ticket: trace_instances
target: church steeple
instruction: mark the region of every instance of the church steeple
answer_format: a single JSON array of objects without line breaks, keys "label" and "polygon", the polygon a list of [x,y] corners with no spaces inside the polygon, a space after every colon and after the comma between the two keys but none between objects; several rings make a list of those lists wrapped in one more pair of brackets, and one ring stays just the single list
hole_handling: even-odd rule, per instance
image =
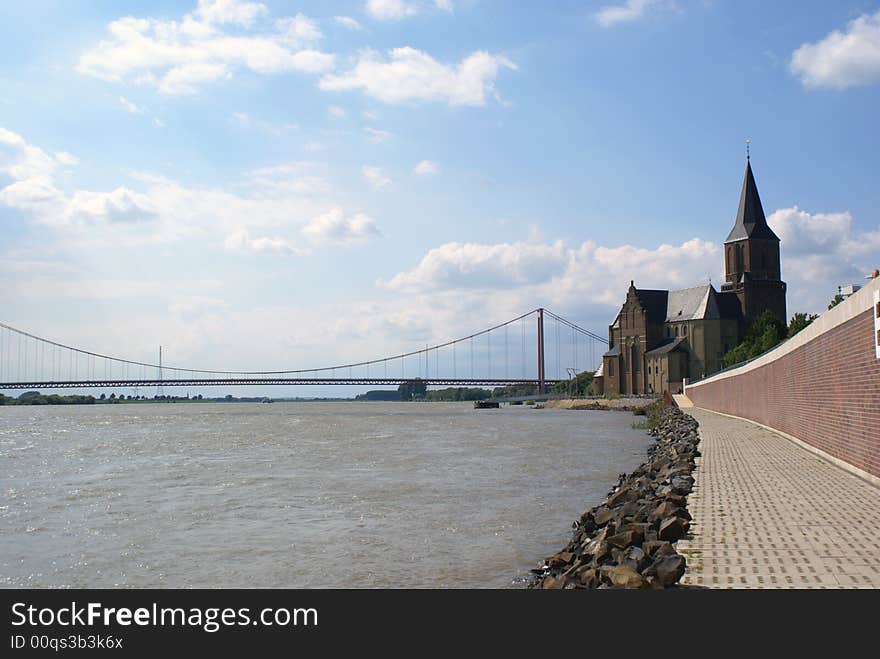
[{"label": "church steeple", "polygon": [[735,293],[740,301],[743,317],[743,332],[762,311],[770,309],[781,322],[786,322],[786,305],[785,301],[786,285],[781,279],[780,256],[780,240],[767,223],[748,155],[746,169],[735,223],[724,244],[725,262],[725,282],[722,286],[722,293]]},{"label": "church steeple", "polygon": [[737,215],[734,226],[724,243],[748,239],[780,240],[767,223],[750,163],[750,159],[747,155],[746,168]]}]

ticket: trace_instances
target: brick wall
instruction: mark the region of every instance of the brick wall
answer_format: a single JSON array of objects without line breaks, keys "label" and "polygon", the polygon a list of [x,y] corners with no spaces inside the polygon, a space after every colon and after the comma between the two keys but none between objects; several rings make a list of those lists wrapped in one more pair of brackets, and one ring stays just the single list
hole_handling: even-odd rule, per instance
[{"label": "brick wall", "polygon": [[749,419],[786,433],[827,454],[874,476],[880,476],[880,360],[877,355],[876,314],[874,299],[880,287],[880,280],[875,280],[856,294],[825,314],[794,338],[751,363],[687,386],[686,394],[696,406]]}]

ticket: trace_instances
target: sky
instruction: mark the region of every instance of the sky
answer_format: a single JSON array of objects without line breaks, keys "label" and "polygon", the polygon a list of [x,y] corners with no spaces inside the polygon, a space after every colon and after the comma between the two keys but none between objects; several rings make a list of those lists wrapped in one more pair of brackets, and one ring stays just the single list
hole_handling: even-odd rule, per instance
[{"label": "sky", "polygon": [[467,334],[541,306],[605,335],[632,280],[641,288],[680,288],[723,281],[722,244],[733,224],[744,170],[746,138],[768,221],[780,237],[789,312],[822,312],[840,284],[859,283],[880,261],[880,129],[880,2],[860,0],[611,0],[541,3],[483,0],[351,0],[336,2],[269,0],[84,1],[36,0],[0,4],[0,321],[51,339],[130,359],[153,361],[161,343],[167,363],[194,368],[240,369],[303,368],[394,354]]}]

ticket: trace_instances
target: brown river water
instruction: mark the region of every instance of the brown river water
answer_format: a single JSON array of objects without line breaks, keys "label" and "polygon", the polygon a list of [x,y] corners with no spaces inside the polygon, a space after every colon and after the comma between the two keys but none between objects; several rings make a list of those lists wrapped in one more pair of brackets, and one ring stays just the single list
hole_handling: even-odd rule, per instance
[{"label": "brown river water", "polygon": [[570,537],[572,520],[602,499],[618,475],[644,462],[650,438],[631,424],[640,418],[624,412],[507,408],[475,411],[469,403],[307,403],[259,404],[136,404],[36,407],[0,407],[0,587],[70,587],[497,588],[522,587],[539,560],[559,550]]}]

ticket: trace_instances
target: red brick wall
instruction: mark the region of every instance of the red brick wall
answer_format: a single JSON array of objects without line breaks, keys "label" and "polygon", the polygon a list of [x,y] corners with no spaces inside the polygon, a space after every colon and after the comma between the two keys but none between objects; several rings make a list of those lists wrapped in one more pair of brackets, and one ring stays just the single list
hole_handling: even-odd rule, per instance
[{"label": "red brick wall", "polygon": [[880,476],[880,363],[875,352],[873,306],[869,309],[817,336],[803,345],[758,368],[725,378],[713,379],[687,387],[687,395],[696,406],[749,419],[796,437],[804,442],[875,476]]}]

